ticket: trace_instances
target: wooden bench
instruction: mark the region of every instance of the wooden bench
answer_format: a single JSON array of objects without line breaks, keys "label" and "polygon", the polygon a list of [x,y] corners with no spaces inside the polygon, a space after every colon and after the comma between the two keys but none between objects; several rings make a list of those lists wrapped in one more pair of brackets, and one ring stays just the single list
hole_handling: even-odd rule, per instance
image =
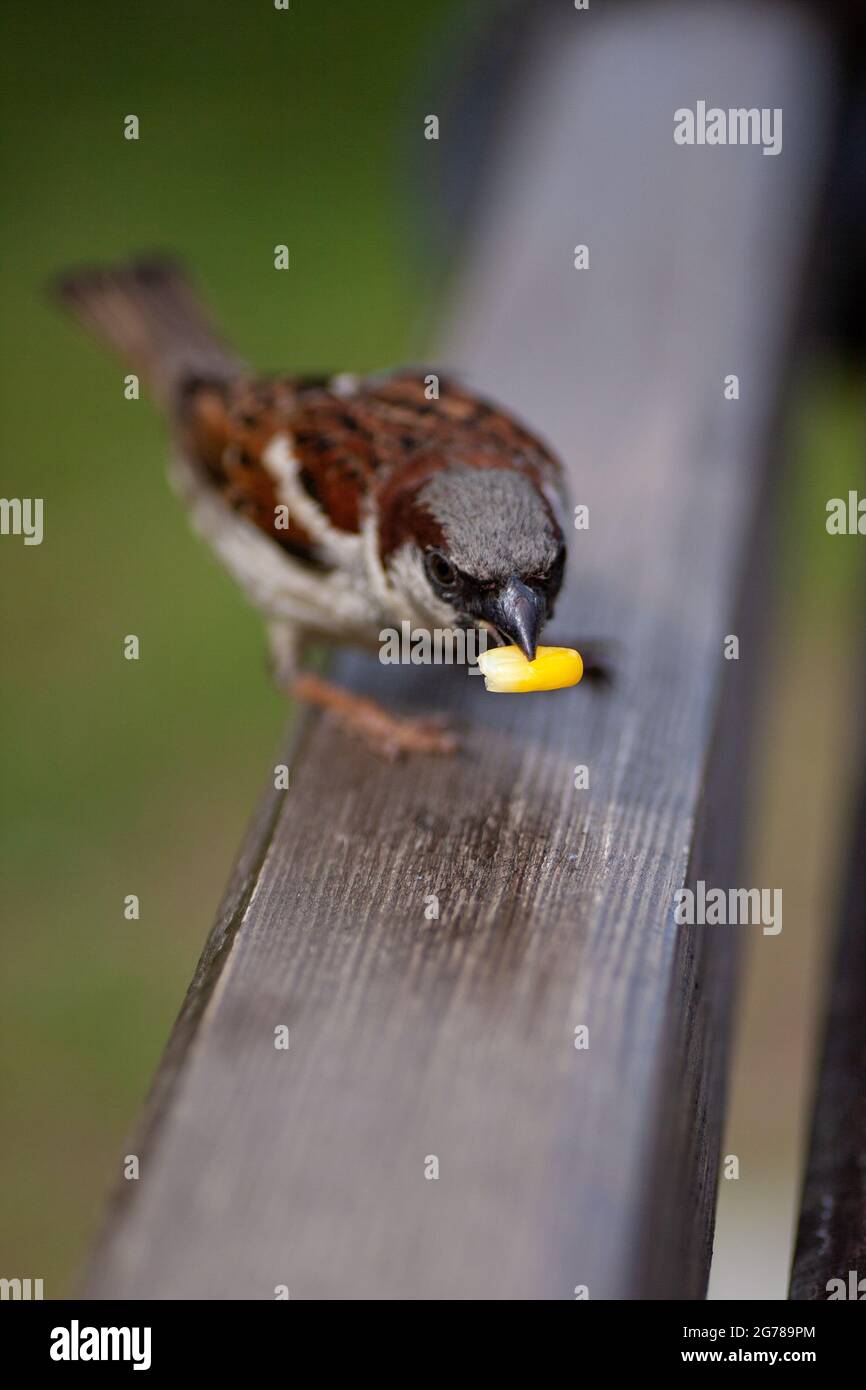
[{"label": "wooden bench", "polygon": [[[685,883],[738,884],[740,809],[749,786],[749,699],[760,660],[764,496],[790,331],[830,140],[831,64],[822,34],[802,11],[785,7],[666,4],[576,10],[552,5],[536,25],[529,62],[511,91],[436,355],[544,432],[569,465],[574,503],[589,507],[590,527],[572,534],[568,586],[551,635],[566,641],[590,633],[617,642],[612,689],[499,700],[455,670],[391,668],[352,653],[337,658],[339,678],[410,709],[447,708],[464,734],[464,753],[452,760],[382,764],[316,716],[275,759],[291,766],[290,791],[267,791],[243,848],[131,1149],[140,1156],[140,1181],[124,1183],[85,1284],[90,1297],[271,1298],[282,1285],[293,1298],[696,1298],[704,1295],[710,1258],[735,939],[741,929],[676,926],[673,894]],[[702,98],[725,107],[783,108],[785,152],[675,145],[674,110]],[[739,636],[740,660],[724,659],[727,635]],[[576,245],[589,247],[589,269],[574,269]],[[588,767],[589,789],[575,789],[575,766]],[[739,377],[739,400],[725,398],[729,375]],[[274,1046],[279,1027],[289,1028],[289,1049]]]}]

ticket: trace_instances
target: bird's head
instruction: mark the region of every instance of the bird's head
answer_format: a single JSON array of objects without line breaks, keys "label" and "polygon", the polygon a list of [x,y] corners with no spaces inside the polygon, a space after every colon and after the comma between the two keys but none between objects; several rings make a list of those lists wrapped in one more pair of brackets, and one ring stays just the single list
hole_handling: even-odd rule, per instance
[{"label": "bird's head", "polygon": [[379,550],[390,590],[408,614],[433,627],[475,626],[487,630],[496,641],[514,644],[533,660],[543,625],[551,616],[562,581],[566,555],[564,536],[545,493],[531,475],[518,469],[450,462],[447,467],[420,472],[384,499]]}]

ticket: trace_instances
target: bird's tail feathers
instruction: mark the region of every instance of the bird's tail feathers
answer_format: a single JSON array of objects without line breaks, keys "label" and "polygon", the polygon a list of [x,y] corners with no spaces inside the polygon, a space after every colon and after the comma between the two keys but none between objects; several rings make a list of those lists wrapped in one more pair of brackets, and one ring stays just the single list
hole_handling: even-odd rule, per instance
[{"label": "bird's tail feathers", "polygon": [[141,378],[162,405],[172,405],[185,382],[192,377],[228,377],[243,365],[224,347],[209,324],[197,298],[181,268],[169,258],[152,256],[114,267],[74,270],[56,280],[55,289],[61,301],[100,339],[118,353]]}]

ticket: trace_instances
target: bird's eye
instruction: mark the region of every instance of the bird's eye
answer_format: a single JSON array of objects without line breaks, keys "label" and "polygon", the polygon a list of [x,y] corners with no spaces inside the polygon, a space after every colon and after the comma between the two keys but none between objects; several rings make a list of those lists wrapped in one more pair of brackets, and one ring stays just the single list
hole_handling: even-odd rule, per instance
[{"label": "bird's eye", "polygon": [[458,578],[458,572],[455,566],[439,551],[431,550],[426,553],[426,564],[428,575],[437,587],[444,589],[454,588]]}]

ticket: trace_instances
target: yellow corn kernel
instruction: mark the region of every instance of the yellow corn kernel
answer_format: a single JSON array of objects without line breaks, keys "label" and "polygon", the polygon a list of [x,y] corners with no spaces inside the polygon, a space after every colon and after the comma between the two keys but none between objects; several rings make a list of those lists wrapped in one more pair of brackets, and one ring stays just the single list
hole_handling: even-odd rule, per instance
[{"label": "yellow corn kernel", "polygon": [[486,689],[494,693],[522,693],[534,691],[547,691],[574,686],[582,679],[583,663],[580,653],[573,649],[539,646],[534,660],[530,662],[517,646],[492,647],[478,656],[478,665],[485,678]]}]

